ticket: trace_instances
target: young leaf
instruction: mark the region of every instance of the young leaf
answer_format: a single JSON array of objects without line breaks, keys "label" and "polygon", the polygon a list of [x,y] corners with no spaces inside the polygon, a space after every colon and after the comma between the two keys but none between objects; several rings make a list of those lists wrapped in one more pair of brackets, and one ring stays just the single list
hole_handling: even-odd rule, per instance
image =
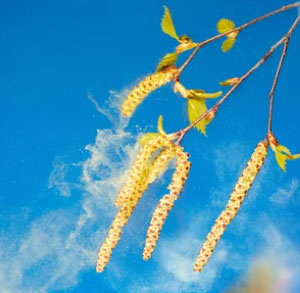
[{"label": "young leaf", "polygon": [[287,159],[290,160],[294,160],[300,158],[300,154],[296,154],[294,155],[287,155]]},{"label": "young leaf", "polygon": [[163,128],[163,117],[161,114],[158,119],[157,125],[158,133],[164,135],[166,135],[166,133]]},{"label": "young leaf", "polygon": [[197,89],[192,89],[188,91],[188,98],[193,99],[199,100],[210,98],[217,98],[224,93],[221,91],[220,91],[213,93],[207,93],[203,90]]},{"label": "young leaf", "polygon": [[179,54],[183,52],[191,49],[197,46],[197,43],[194,43],[192,39],[186,35],[183,35],[179,37],[179,41],[180,43],[176,48],[176,52]]},{"label": "young leaf", "polygon": [[179,41],[182,43],[188,44],[193,42],[191,38],[190,37],[186,35],[183,35],[179,37]]},{"label": "young leaf", "polygon": [[139,140],[138,142],[140,145],[144,145],[148,143],[151,140],[159,135],[158,133],[147,133],[143,135],[142,135]]},{"label": "young leaf", "polygon": [[235,25],[233,21],[228,19],[223,19],[225,18],[221,19],[220,19],[217,24],[217,29],[220,34],[222,34],[232,30],[235,28]]},{"label": "young leaf", "polygon": [[[234,29],[235,27],[235,26],[234,22],[228,19],[220,19],[217,24],[217,29],[220,34],[226,33]],[[226,52],[232,48],[236,40],[237,34],[238,36],[238,31],[236,31],[228,34],[227,35],[228,38],[222,43],[222,47],[221,48],[223,52]]]},{"label": "young leaf", "polygon": [[[199,100],[192,99],[188,99],[188,114],[189,120],[191,123],[193,122],[201,116],[207,109],[206,105],[205,104],[205,99]],[[206,125],[209,123],[205,118],[203,119],[195,125],[196,128],[202,132],[202,134],[206,135]]]},{"label": "young leaf", "polygon": [[164,173],[170,162],[175,156],[175,152],[174,148],[166,148],[162,150],[161,150],[148,166],[147,169],[147,183],[150,184],[153,182]]},{"label": "young leaf", "polygon": [[156,72],[162,71],[162,70],[171,65],[174,65],[177,60],[178,54],[176,53],[169,53],[165,55],[158,65]]},{"label": "young leaf", "polygon": [[179,44],[176,48],[176,52],[179,54],[183,52],[191,49],[197,46],[197,43],[190,42],[192,43],[183,43]]},{"label": "young leaf", "polygon": [[232,86],[238,83],[239,79],[238,77],[233,77],[235,78],[230,78],[224,81],[218,83],[222,86]]},{"label": "young leaf", "polygon": [[290,150],[286,147],[282,145],[279,144],[275,147],[277,153],[278,152],[282,152],[288,154],[286,155],[291,155],[291,154]]},{"label": "young leaf", "polygon": [[236,41],[236,39],[234,38],[227,38],[224,42],[223,40],[222,46],[221,48],[224,53],[228,51],[232,48]]},{"label": "young leaf", "polygon": [[300,158],[300,154],[294,154],[296,155],[291,154],[290,150],[286,147],[282,145],[278,144],[279,145],[272,145],[271,143],[271,147],[275,153],[275,157],[276,161],[280,168],[284,171],[286,171],[286,159],[293,160]]},{"label": "young leaf", "polygon": [[286,155],[285,155],[281,153],[276,151],[275,154],[276,161],[280,168],[285,172],[286,172]]},{"label": "young leaf", "polygon": [[162,31],[170,36],[175,39],[179,41],[179,38],[174,27],[171,15],[169,9],[165,6],[164,5],[165,12],[164,10],[164,15],[161,23],[161,27]]}]

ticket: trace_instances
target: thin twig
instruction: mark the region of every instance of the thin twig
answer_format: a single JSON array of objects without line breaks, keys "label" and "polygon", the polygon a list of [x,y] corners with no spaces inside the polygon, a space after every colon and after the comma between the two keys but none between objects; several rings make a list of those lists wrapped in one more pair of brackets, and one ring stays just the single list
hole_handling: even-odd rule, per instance
[{"label": "thin twig", "polygon": [[194,57],[196,55],[200,48],[222,37],[234,32],[239,32],[244,29],[251,25],[274,15],[290,9],[295,8],[299,6],[299,2],[295,2],[295,3],[287,5],[284,6],[276,10],[270,12],[262,16],[256,18],[232,30],[225,33],[219,34],[206,40],[199,43],[197,45],[193,51],[183,64],[179,67],[178,73],[176,78],[178,79],[179,76]]},{"label": "thin twig", "polygon": [[300,16],[299,15],[287,33],[284,38],[283,45],[282,53],[279,61],[275,75],[270,92],[269,93],[269,109],[268,124],[267,133],[270,133],[272,130],[273,108],[274,93],[277,85],[278,80],[282,67],[282,65],[286,56],[287,51],[290,39],[290,37],[292,33],[298,24],[300,20]]},{"label": "thin twig", "polygon": [[[212,107],[203,113],[200,117],[183,129],[176,132],[178,138],[175,144],[179,144],[188,131],[189,131],[198,123],[203,119],[204,119],[208,112],[214,110],[216,112],[221,105],[241,84],[245,80],[269,58],[279,46],[283,43],[288,43],[287,39],[289,39],[292,33],[296,27],[300,19],[299,15],[286,34],[270,48],[268,52],[252,67],[243,75],[239,78],[237,83]],[[279,67],[278,72],[275,77],[276,81],[274,80],[273,87],[274,85],[274,91],[280,71]],[[272,115],[272,110],[273,98],[270,98],[270,110]],[[272,96],[273,94],[271,89]]]}]

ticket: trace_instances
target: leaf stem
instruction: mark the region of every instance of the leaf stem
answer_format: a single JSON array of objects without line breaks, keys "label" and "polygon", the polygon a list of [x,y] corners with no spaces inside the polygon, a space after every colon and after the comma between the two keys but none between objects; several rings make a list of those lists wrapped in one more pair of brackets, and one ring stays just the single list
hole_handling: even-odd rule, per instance
[{"label": "leaf stem", "polygon": [[194,57],[196,55],[200,48],[216,40],[233,32],[241,31],[251,25],[274,15],[290,9],[295,8],[299,6],[299,2],[297,2],[287,5],[256,18],[228,32],[216,35],[208,39],[197,44],[197,45],[193,51],[183,64],[179,67],[177,75],[175,79],[177,79]]},{"label": "leaf stem", "polygon": [[203,119],[204,119],[208,112],[212,111],[216,112],[223,102],[225,102],[228,98],[243,82],[246,79],[267,60],[282,43],[284,44],[284,48],[276,73],[272,88],[269,95],[270,99],[269,121],[268,132],[269,130],[269,126],[271,130],[273,103],[273,97],[275,89],[281,68],[286,52],[290,37],[292,33],[298,24],[300,20],[300,16],[298,16],[286,34],[278,41],[273,45],[271,47],[267,53],[253,66],[244,74],[239,78],[237,83],[219,100],[216,104],[206,111],[197,119],[186,127],[176,132],[176,137],[178,137],[176,144],[179,144],[186,134],[198,123]]},{"label": "leaf stem", "polygon": [[290,37],[292,33],[299,23],[300,19],[300,16],[298,16],[289,30],[286,34],[282,39],[283,45],[283,47],[281,55],[276,71],[272,85],[271,89],[269,93],[269,110],[268,123],[267,134],[272,132],[273,109],[273,105],[274,95],[278,80],[287,51],[290,39]]}]

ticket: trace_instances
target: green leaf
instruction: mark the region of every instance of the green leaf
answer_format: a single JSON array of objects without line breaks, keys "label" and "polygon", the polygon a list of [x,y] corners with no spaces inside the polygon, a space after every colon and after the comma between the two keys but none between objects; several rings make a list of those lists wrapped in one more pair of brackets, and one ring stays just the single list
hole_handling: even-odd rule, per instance
[{"label": "green leaf", "polygon": [[206,93],[205,90],[199,89],[193,89],[189,90],[190,94],[196,95],[204,93]]},{"label": "green leaf", "polygon": [[293,155],[287,155],[287,159],[292,160],[294,160],[300,158],[300,154],[295,154]]},{"label": "green leaf", "polygon": [[172,18],[169,10],[165,5],[164,8],[164,15],[161,23],[161,27],[162,31],[170,36],[175,39],[179,41],[180,41],[173,24]]},{"label": "green leaf", "polygon": [[[228,19],[222,18],[224,19],[220,19],[217,24],[217,29],[219,33],[223,34],[233,30],[235,27],[235,25],[233,21]],[[235,43],[237,35],[238,35],[238,31],[237,31],[227,34],[228,38],[222,43],[222,47],[221,48],[223,52],[226,52],[232,48]]]},{"label": "green leaf", "polygon": [[277,152],[282,152],[286,154],[291,155],[291,154],[290,150],[286,147],[282,145],[278,144],[280,145],[275,146],[276,153]]},{"label": "green leaf", "polygon": [[236,41],[236,39],[234,38],[228,38],[222,43],[222,47],[221,48],[224,53],[228,51],[232,48]]},{"label": "green leaf", "polygon": [[273,151],[274,149],[276,161],[280,168],[284,171],[286,171],[286,160],[294,160],[300,158],[300,154],[291,154],[290,150],[286,147],[282,145],[279,144],[272,147]]},{"label": "green leaf", "polygon": [[[206,105],[205,104],[205,99],[202,100],[188,99],[188,114],[189,120],[191,123],[198,119],[207,109]],[[201,131],[202,134],[206,135],[206,125],[210,122],[207,122],[205,118],[203,119],[195,125],[196,129]]]},{"label": "green leaf", "polygon": [[222,18],[224,19],[220,19],[217,24],[217,29],[220,34],[222,34],[232,30],[235,28],[235,25],[233,21],[228,19]]},{"label": "green leaf", "polygon": [[220,97],[223,93],[224,92],[220,91],[213,93],[207,93],[203,90],[197,89],[192,89],[188,91],[188,98],[193,99],[200,100],[210,98],[210,99],[215,98],[216,98]]},{"label": "green leaf", "polygon": [[178,54],[176,53],[167,53],[162,59],[158,65],[157,69],[156,70],[157,72],[161,71],[167,67],[171,65],[174,65],[177,60]]},{"label": "green leaf", "polygon": [[223,86],[232,86],[238,83],[239,82],[239,78],[237,77],[233,77],[235,78],[230,78],[224,81],[219,82],[220,85]]},{"label": "green leaf", "polygon": [[286,172],[286,155],[285,155],[281,153],[276,151],[275,154],[275,156],[277,163],[281,169],[285,172]]},{"label": "green leaf", "polygon": [[186,35],[183,35],[179,37],[179,41],[182,43],[187,43],[185,44],[192,43],[193,42],[191,38],[190,37]]},{"label": "green leaf", "polygon": [[161,114],[158,119],[157,125],[158,133],[164,135],[166,135],[166,133],[163,128],[163,117]]},{"label": "green leaf", "polygon": [[139,140],[138,143],[143,146],[144,145],[146,144],[154,138],[158,136],[160,134],[156,133],[147,133],[143,135],[142,135]]},{"label": "green leaf", "polygon": [[154,158],[148,166],[146,170],[147,176],[147,183],[150,184],[152,183],[159,177],[163,174],[171,161],[175,156],[175,152],[174,149],[171,149],[167,148],[162,150],[161,150],[158,155]]},{"label": "green leaf", "polygon": [[176,48],[176,52],[179,54],[183,52],[191,49],[196,47],[197,45],[197,43],[193,43],[194,42],[190,43],[183,43],[179,44]]}]

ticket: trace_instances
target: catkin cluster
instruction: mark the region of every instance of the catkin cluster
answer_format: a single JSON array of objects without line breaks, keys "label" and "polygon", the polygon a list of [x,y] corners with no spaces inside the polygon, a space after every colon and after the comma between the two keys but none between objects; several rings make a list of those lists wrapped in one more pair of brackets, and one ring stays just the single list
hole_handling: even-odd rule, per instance
[{"label": "catkin cluster", "polygon": [[[166,136],[162,135],[158,135],[152,139],[141,148],[131,168],[126,182],[117,197],[115,203],[119,209],[117,214],[113,221],[107,236],[102,245],[99,251],[96,269],[97,272],[102,272],[109,261],[113,250],[120,239],[122,233],[122,229],[127,223],[133,211],[139,200],[151,182],[152,183],[161,174],[175,155],[176,148],[172,141]],[[159,151],[158,155],[152,158],[156,151]]]},{"label": "catkin cluster", "polygon": [[181,192],[187,178],[191,164],[188,160],[189,154],[184,152],[182,146],[175,146],[176,158],[176,169],[172,177],[172,181],[168,188],[170,190],[170,194],[164,195],[158,204],[153,214],[147,233],[143,255],[143,260],[148,260],[151,256],[154,250],[160,234],[161,230],[170,211],[174,204],[174,202],[178,197]]},{"label": "catkin cluster", "polygon": [[125,99],[121,107],[122,116],[129,117],[132,115],[136,108],[146,97],[150,93],[169,82],[174,78],[178,70],[175,66],[170,66],[165,69],[148,76],[135,87],[129,94]]},{"label": "catkin cluster", "polygon": [[174,146],[171,146],[171,147],[161,150],[159,154],[155,157],[149,165],[147,173],[147,184],[150,184],[156,180],[162,173],[167,167],[171,160],[174,158],[175,154],[175,150]]},{"label": "catkin cluster", "polygon": [[[120,191],[115,201],[115,205],[118,207],[129,201],[139,200],[143,193],[151,182],[149,181],[151,177],[152,182],[156,179],[155,177],[165,165],[169,162],[168,159],[173,149],[173,142],[169,140],[166,136],[158,135],[158,136],[150,140],[150,142],[144,145],[139,152],[129,172],[129,175],[126,182]],[[151,163],[153,167],[152,169],[149,165],[149,161],[154,152],[164,147],[166,148],[161,151],[162,155],[156,157]]]},{"label": "catkin cluster", "polygon": [[126,206],[121,207],[114,219],[111,226],[107,236],[102,245],[98,253],[98,258],[96,266],[96,271],[100,273],[101,272],[102,272],[109,261],[113,250],[117,244],[120,239],[122,233],[122,229],[127,223],[131,215],[134,208],[133,206],[128,205]]},{"label": "catkin cluster", "polygon": [[206,240],[201,249],[195,262],[194,267],[194,271],[199,272],[203,269],[209,258],[213,252],[218,242],[225,231],[227,227],[236,215],[246,195],[259,171],[263,164],[267,154],[267,143],[262,140],[257,146],[254,152],[251,157],[237,182],[228,202],[226,208],[216,220],[214,225],[209,233],[206,238]]}]

